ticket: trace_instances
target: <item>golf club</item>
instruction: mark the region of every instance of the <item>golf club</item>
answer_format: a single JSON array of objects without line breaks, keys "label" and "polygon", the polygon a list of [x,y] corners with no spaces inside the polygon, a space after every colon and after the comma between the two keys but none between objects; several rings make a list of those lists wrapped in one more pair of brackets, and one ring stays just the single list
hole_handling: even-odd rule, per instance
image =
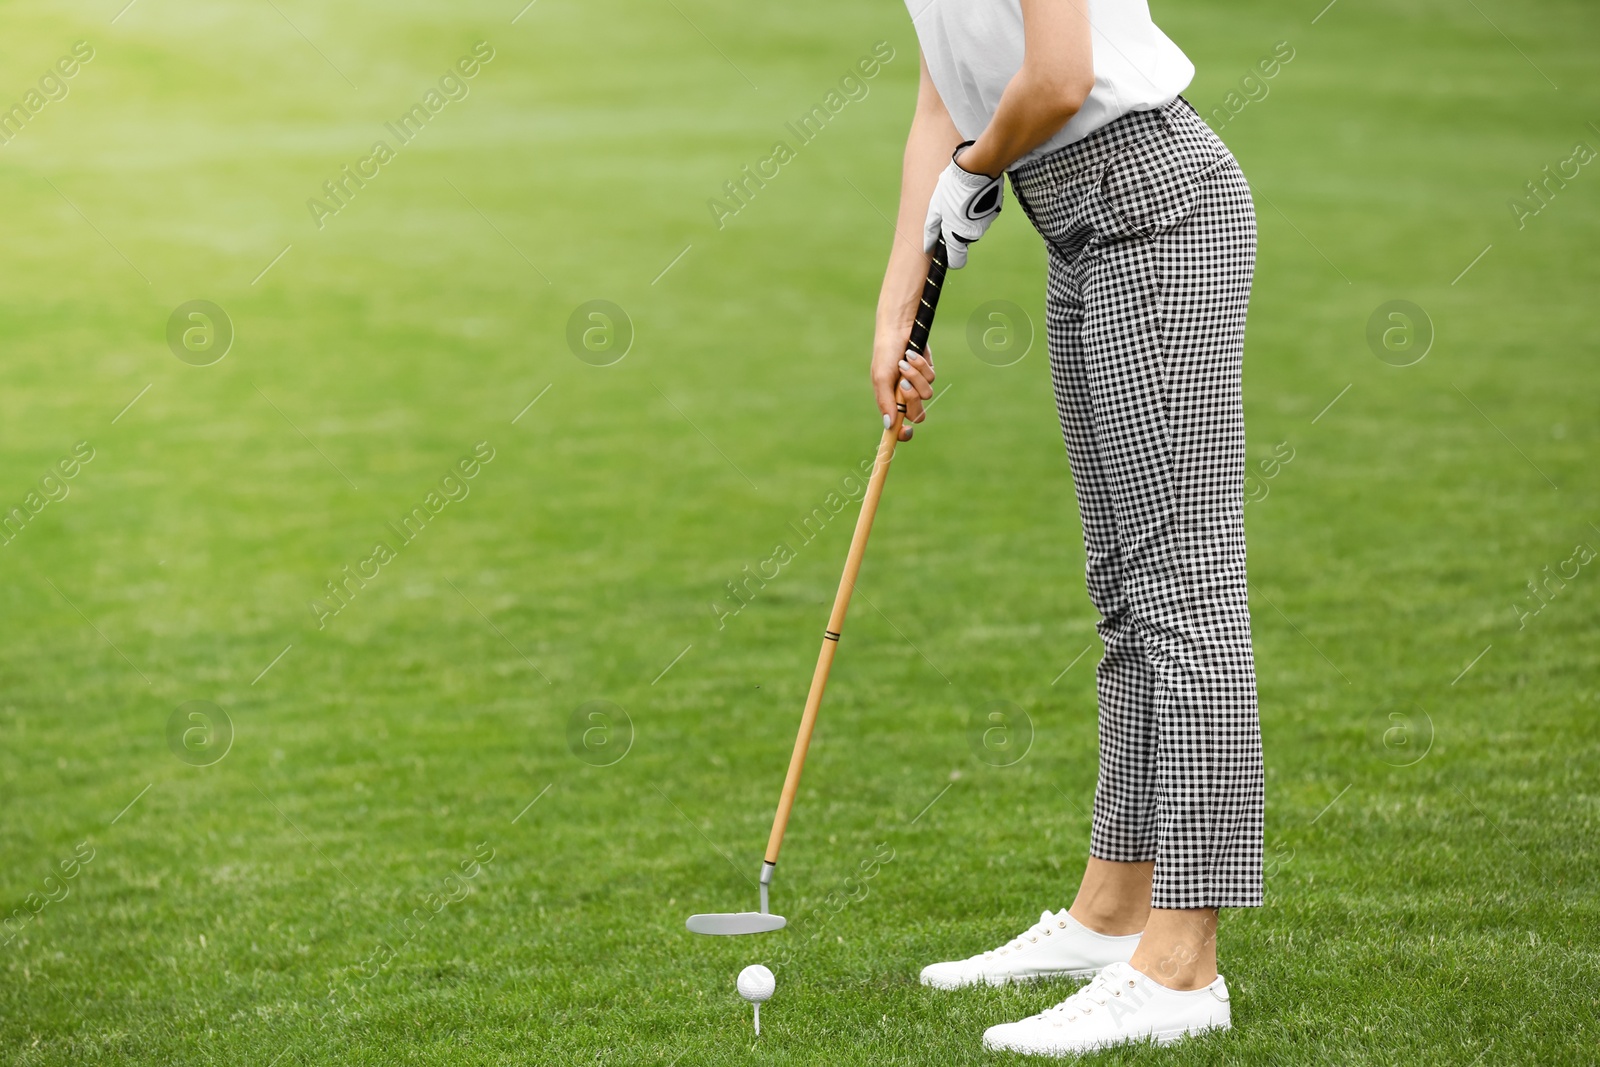
[{"label": "golf club", "polygon": [[[694,914],[685,923],[691,932],[712,935],[735,935],[768,932],[783,928],[787,919],[769,912],[769,891],[786,827],[795,801],[809,745],[855,583],[859,572],[878,503],[882,493],[907,408],[900,402],[881,439],[819,655],[774,820],[759,879],[759,912]],[[941,238],[935,248],[908,342],[908,350],[924,354],[947,269],[946,246]]]}]

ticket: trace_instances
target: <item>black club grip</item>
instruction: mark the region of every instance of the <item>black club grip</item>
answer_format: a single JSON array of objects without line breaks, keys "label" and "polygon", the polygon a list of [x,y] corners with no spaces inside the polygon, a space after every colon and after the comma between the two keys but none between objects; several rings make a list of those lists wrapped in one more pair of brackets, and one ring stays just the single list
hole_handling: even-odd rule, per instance
[{"label": "black club grip", "polygon": [[921,356],[925,354],[931,328],[948,267],[945,242],[941,235],[936,244],[908,342],[908,348]]}]

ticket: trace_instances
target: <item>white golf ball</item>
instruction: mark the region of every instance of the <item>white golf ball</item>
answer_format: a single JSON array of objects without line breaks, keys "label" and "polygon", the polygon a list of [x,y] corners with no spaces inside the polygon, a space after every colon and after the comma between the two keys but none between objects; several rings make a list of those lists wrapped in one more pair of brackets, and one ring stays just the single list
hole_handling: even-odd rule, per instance
[{"label": "white golf ball", "polygon": [[775,991],[775,978],[772,972],[765,966],[757,964],[748,966],[739,973],[737,980],[737,989],[740,996],[751,1003],[763,1002],[772,997]]}]

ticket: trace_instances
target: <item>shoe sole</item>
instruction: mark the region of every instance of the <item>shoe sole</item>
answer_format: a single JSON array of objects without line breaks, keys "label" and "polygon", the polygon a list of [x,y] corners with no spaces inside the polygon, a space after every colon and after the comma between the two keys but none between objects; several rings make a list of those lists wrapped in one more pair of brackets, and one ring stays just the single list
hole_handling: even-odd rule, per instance
[{"label": "shoe sole", "polygon": [[951,991],[983,985],[998,988],[1011,984],[1023,984],[1060,978],[1087,979],[1099,974],[1100,968],[1053,972],[1024,976],[984,976],[967,980],[948,981],[921,976],[920,981],[923,986],[946,991]]},{"label": "shoe sole", "polygon": [[1121,1040],[1106,1041],[1073,1048],[1042,1049],[1025,1047],[992,1041],[986,1036],[981,1044],[988,1051],[1000,1051],[1060,1058],[1085,1054],[1128,1045],[1148,1043],[1160,1046],[1171,1045],[1184,1039],[1209,1033],[1231,1030],[1231,1021],[1196,1027],[1162,1031]]}]

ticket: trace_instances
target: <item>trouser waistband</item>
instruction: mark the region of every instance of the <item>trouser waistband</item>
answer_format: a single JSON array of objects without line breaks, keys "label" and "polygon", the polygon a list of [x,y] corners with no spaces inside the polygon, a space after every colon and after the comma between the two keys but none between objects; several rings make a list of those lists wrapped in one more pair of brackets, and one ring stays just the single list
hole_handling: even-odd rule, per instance
[{"label": "trouser waistband", "polygon": [[1084,137],[1008,172],[1011,183],[1024,195],[1048,181],[1055,182],[1090,170],[1124,151],[1130,143],[1152,137],[1176,125],[1205,124],[1187,101],[1181,96],[1156,109],[1128,112]]}]

